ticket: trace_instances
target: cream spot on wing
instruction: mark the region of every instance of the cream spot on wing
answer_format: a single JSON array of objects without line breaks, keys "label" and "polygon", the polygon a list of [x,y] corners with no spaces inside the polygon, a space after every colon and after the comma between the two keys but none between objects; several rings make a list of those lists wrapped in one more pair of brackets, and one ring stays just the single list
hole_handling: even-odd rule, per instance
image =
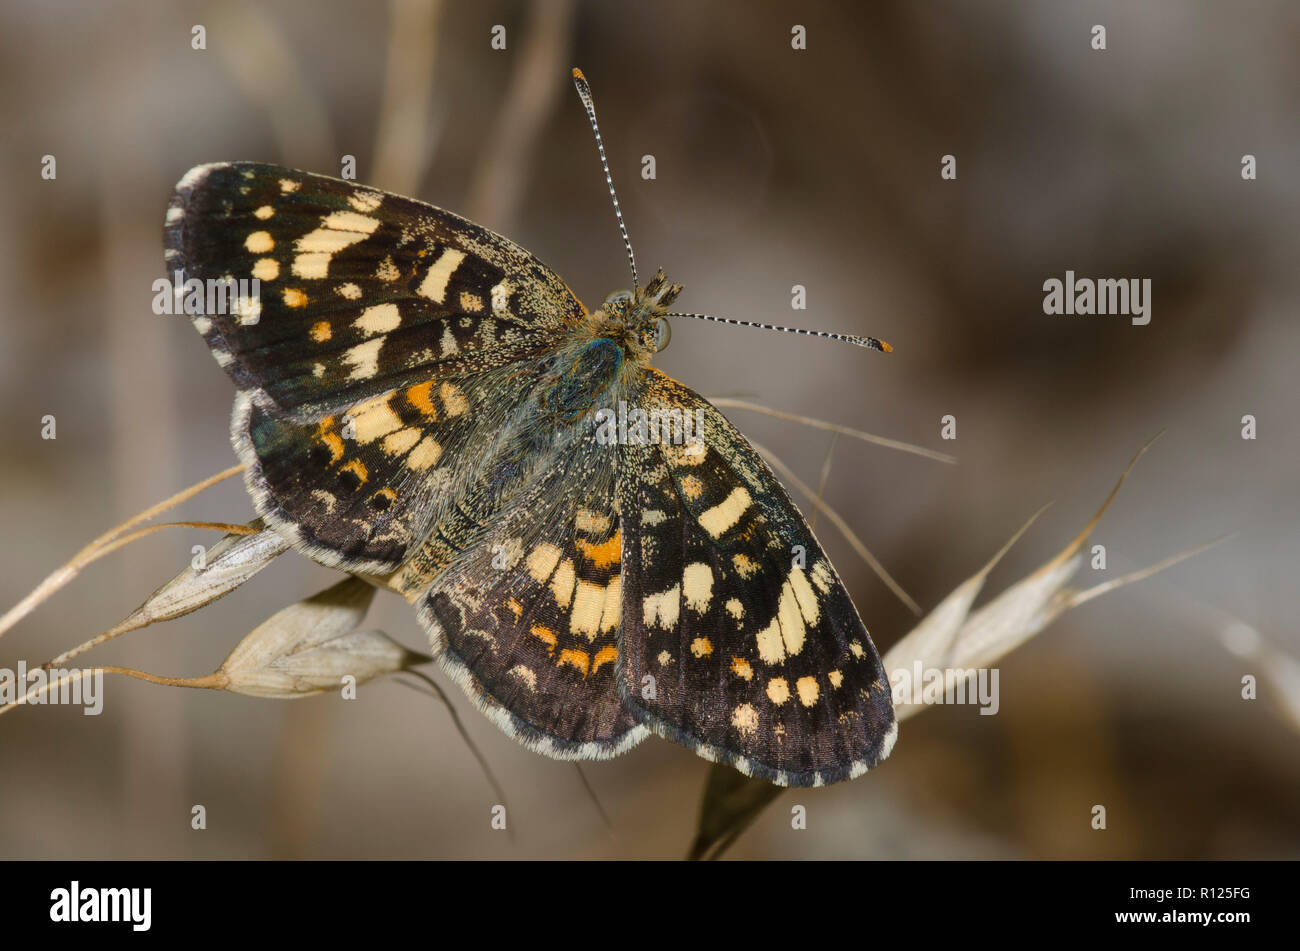
[{"label": "cream spot on wing", "polygon": [[748,491],[742,486],[735,487],[724,501],[702,513],[699,518],[699,523],[715,539],[735,525],[750,505],[752,500]]},{"label": "cream spot on wing", "polygon": [[371,306],[365,309],[354,322],[354,327],[366,336],[371,336],[388,333],[401,325],[401,317],[398,305],[390,302]]},{"label": "cream spot on wing", "polygon": [[206,335],[212,327],[211,320],[207,317],[201,316],[197,316],[192,319],[193,327],[202,335]]},{"label": "cream spot on wing", "polygon": [[688,444],[665,446],[663,452],[669,464],[677,468],[699,466],[707,457],[704,445],[697,437]]},{"label": "cream spot on wing", "polygon": [[827,593],[831,590],[833,583],[833,576],[829,564],[824,560],[819,560],[813,568],[811,573],[812,581],[823,594]]},{"label": "cream spot on wing", "polygon": [[621,619],[621,577],[616,575],[611,580],[606,588],[604,606],[600,622],[600,630],[605,633],[618,627]]},{"label": "cream spot on wing", "polygon": [[490,295],[492,311],[499,315],[505,314],[509,316],[509,298],[513,292],[513,287],[506,281],[490,287]]},{"label": "cream spot on wing", "polygon": [[745,681],[751,681],[754,675],[752,667],[748,660],[742,657],[732,656],[731,672]]},{"label": "cream spot on wing", "polygon": [[550,577],[561,557],[561,552],[557,547],[549,543],[542,543],[533,549],[529,555],[526,563],[527,569],[532,578],[539,584],[545,584]]},{"label": "cream spot on wing", "polygon": [[710,640],[706,637],[701,636],[694,639],[690,645],[690,649],[692,653],[697,659],[701,659],[712,654],[713,648]]},{"label": "cream spot on wing", "polygon": [[318,279],[326,277],[332,256],[339,251],[363,240],[378,227],[378,220],[353,212],[333,212],[324,217],[320,227],[295,241],[295,248],[298,253],[292,265],[292,271],[296,276],[308,279]]},{"label": "cream spot on wing", "polygon": [[480,296],[469,291],[462,291],[459,296],[460,309],[464,312],[471,313],[477,313],[483,310],[484,305],[483,300]]},{"label": "cream spot on wing", "polygon": [[575,514],[575,529],[580,533],[590,535],[603,535],[609,530],[611,523],[609,516],[580,507]]},{"label": "cream spot on wing", "polygon": [[796,689],[801,703],[806,707],[812,707],[817,701],[819,697],[819,686],[815,678],[811,676],[805,676],[798,679],[796,683]]},{"label": "cream spot on wing", "polygon": [[843,675],[841,671],[837,669],[829,672],[828,678],[833,688],[839,688],[843,682]]},{"label": "cream spot on wing", "polygon": [[732,557],[733,564],[743,580],[747,580],[759,569],[759,564],[743,554],[738,553]]},{"label": "cream spot on wing", "polygon": [[442,454],[442,447],[432,436],[425,436],[407,456],[406,461],[409,468],[417,470],[423,470],[431,467],[437,463]]},{"label": "cream spot on wing", "polygon": [[326,367],[321,363],[314,363],[312,369],[312,374],[314,378],[319,378],[323,377]]},{"label": "cream spot on wing", "polygon": [[666,515],[662,510],[654,509],[648,509],[641,512],[641,523],[644,525],[655,526],[661,523],[666,519]]},{"label": "cream spot on wing", "polygon": [[322,320],[313,324],[309,330],[309,334],[312,340],[317,343],[323,343],[329,341],[332,336],[332,330],[329,322]]},{"label": "cream spot on wing", "polygon": [[350,413],[352,420],[355,439],[362,444],[368,444],[403,427],[401,419],[390,407],[388,394],[367,401],[354,407]]},{"label": "cream spot on wing", "polygon": [[787,681],[784,678],[778,677],[770,680],[766,689],[766,694],[773,704],[779,706],[788,700],[790,695]]},{"label": "cream spot on wing", "polygon": [[376,192],[364,191],[359,191],[349,197],[349,203],[356,209],[361,212],[372,212],[379,207],[382,201],[382,195]]},{"label": "cream spot on wing", "polygon": [[647,627],[653,624],[665,630],[673,630],[677,625],[679,614],[680,588],[675,585],[663,592],[646,596],[643,600],[643,622]]},{"label": "cream spot on wing", "polygon": [[278,262],[272,258],[260,258],[253,267],[251,273],[254,278],[264,281],[271,281],[278,277],[280,268]]},{"label": "cream spot on wing", "polygon": [[766,662],[772,664],[780,663],[788,656],[796,656],[802,649],[806,636],[806,627],[799,603],[791,583],[787,580],[782,587],[775,616],[769,624],[755,634],[760,657]]},{"label": "cream spot on wing", "polygon": [[288,179],[280,179],[279,182],[282,194],[289,194],[298,190],[301,183]]},{"label": "cream spot on wing", "polygon": [[262,308],[260,297],[242,297],[234,301],[233,310],[240,325],[248,326],[257,324],[260,319]]},{"label": "cream spot on wing", "polygon": [[294,288],[290,288],[283,291],[282,298],[286,306],[292,308],[304,307],[308,302],[307,296],[302,290]]},{"label": "cream spot on wing", "polygon": [[661,650],[656,659],[661,666],[671,663],[672,657],[670,653],[666,650]]},{"label": "cream spot on wing", "polygon": [[334,231],[355,232],[365,235],[372,234],[378,227],[380,223],[378,219],[351,211],[338,211],[330,214],[323,219],[322,223],[323,227]]},{"label": "cream spot on wing", "polygon": [[429,269],[416,291],[419,295],[440,303],[445,302],[447,287],[452,276],[466,256],[463,251],[447,248]]},{"label": "cream spot on wing", "polygon": [[348,378],[352,380],[363,380],[373,378],[378,372],[378,361],[379,353],[386,338],[379,337],[356,345],[343,352],[343,360],[352,368]]},{"label": "cream spot on wing", "polygon": [[389,456],[403,456],[421,439],[421,433],[417,428],[408,427],[399,430],[386,436],[382,444],[383,451]]},{"label": "cream spot on wing", "polygon": [[266,220],[271,218],[274,213],[274,208],[270,205],[262,205],[254,211],[254,216],[260,220]]},{"label": "cream spot on wing", "polygon": [[731,598],[726,602],[725,607],[729,615],[738,621],[743,619],[745,612],[743,604],[737,598]]},{"label": "cream spot on wing", "polygon": [[250,252],[256,254],[264,254],[269,252],[274,248],[275,243],[271,235],[266,231],[256,231],[249,234],[245,241],[245,248]]},{"label": "cream spot on wing", "polygon": [[551,589],[557,604],[562,609],[567,609],[572,601],[574,591],[575,575],[573,562],[566,557],[554,572],[551,579]]},{"label": "cream spot on wing", "polygon": [[713,583],[713,574],[709,564],[701,562],[696,562],[687,566],[683,572],[682,589],[687,607],[697,612],[703,614],[708,608],[711,602]]},{"label": "cream spot on wing", "polygon": [[530,691],[536,691],[537,683],[537,677],[534,671],[521,664],[515,666],[510,669],[509,673],[523,682]]},{"label": "cream spot on wing", "polygon": [[440,355],[444,357],[455,355],[459,352],[459,347],[449,322],[444,327],[443,334],[440,341],[440,346],[441,350]]},{"label": "cream spot on wing", "polygon": [[799,606],[802,617],[808,626],[816,626],[820,616],[820,606],[816,595],[811,586],[803,569],[794,566],[789,574],[788,579]]},{"label": "cream spot on wing", "polygon": [[361,296],[361,289],[354,283],[349,282],[341,285],[336,288],[336,292],[341,296],[349,300],[358,300]]},{"label": "cream spot on wing", "polygon": [[754,707],[747,703],[737,705],[733,712],[731,719],[732,726],[744,737],[751,737],[756,734],[759,723],[759,717]]},{"label": "cream spot on wing", "polygon": [[439,389],[439,394],[448,417],[457,417],[468,411],[469,405],[467,400],[458,388],[449,383],[443,383]]},{"label": "cream spot on wing", "polygon": [[607,595],[606,587],[579,579],[575,592],[573,608],[570,619],[570,632],[577,634],[583,634],[593,641],[599,632]]}]

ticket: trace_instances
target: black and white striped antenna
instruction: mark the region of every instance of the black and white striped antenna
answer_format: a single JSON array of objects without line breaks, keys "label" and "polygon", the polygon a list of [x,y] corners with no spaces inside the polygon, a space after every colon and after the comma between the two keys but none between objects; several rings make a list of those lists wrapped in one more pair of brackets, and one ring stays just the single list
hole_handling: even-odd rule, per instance
[{"label": "black and white striped antenna", "polygon": [[622,237],[624,241],[633,281],[634,292],[639,290],[638,274],[633,250],[624,221],[614,186],[596,116],[594,104],[589,84],[580,69],[575,67],[572,72],[574,84],[586,110],[598,148],[601,164],[611,197]]},{"label": "black and white striped antenna", "polygon": [[788,333],[818,337],[851,343],[858,346],[886,353],[891,352],[893,348],[887,343],[874,337],[800,328],[795,328],[752,321],[694,313],[682,313],[670,312],[663,315],[667,317],[683,317],[711,321],[733,325],[753,327]]},{"label": "black and white striped antenna", "polygon": [[[581,70],[575,67],[572,72],[573,81],[587,113],[595,138],[602,168],[613,204],[618,224],[625,246],[632,276],[634,293],[639,291],[639,282],[634,253],[615,190],[596,116],[595,108],[589,84]],[[788,327],[757,322],[695,313],[665,313],[664,317],[681,317],[711,321],[739,326],[745,326],[847,342],[865,348],[887,353],[893,349],[889,344],[874,337]]]}]

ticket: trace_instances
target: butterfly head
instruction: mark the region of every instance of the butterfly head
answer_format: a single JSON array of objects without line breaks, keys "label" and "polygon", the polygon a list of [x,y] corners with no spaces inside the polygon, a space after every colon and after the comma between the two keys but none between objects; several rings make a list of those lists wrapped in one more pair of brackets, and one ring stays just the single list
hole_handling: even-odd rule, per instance
[{"label": "butterfly head", "polygon": [[670,336],[669,325],[664,315],[682,289],[681,285],[669,283],[661,269],[647,285],[634,291],[624,290],[615,291],[608,296],[595,316],[601,334],[620,341],[626,349],[640,356],[651,356],[667,347]]}]

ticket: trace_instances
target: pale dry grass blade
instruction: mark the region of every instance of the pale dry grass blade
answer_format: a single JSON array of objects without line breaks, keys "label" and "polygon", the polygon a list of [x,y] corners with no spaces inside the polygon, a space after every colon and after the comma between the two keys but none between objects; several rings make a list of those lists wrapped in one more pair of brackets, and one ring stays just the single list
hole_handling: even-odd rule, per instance
[{"label": "pale dry grass blade", "polygon": [[575,7],[573,0],[541,0],[529,5],[528,20],[522,32],[522,48],[516,56],[509,87],[494,124],[488,147],[482,150],[477,172],[470,188],[466,208],[468,217],[504,233],[510,229],[530,177],[534,156],[546,123],[567,86],[556,81],[556,76],[566,74],[572,38]]},{"label": "pale dry grass blade", "polygon": [[720,408],[735,408],[748,410],[780,419],[844,435],[869,443],[917,455],[949,464],[956,464],[958,460],[954,456],[912,444],[875,435],[850,427],[814,418],[770,408],[761,404],[729,397],[709,397],[709,402]]},{"label": "pale dry grass blade", "polygon": [[279,534],[262,526],[259,519],[246,526],[234,526],[239,531],[228,535],[207,551],[202,569],[190,566],[160,588],[122,622],[80,645],[65,652],[43,665],[46,669],[60,665],[77,656],[121,635],[155,623],[180,617],[223,597],[250,579],[290,547]]},{"label": "pale dry grass blade", "polygon": [[289,699],[342,688],[344,677],[353,676],[357,684],[431,660],[428,656],[413,653],[378,630],[356,630],[366,614],[376,589],[365,581],[350,576],[334,586],[279,611],[248,634],[227,657],[217,672],[224,677],[223,689],[252,696]]},{"label": "pale dry grass blade", "polygon": [[128,530],[185,501],[212,486],[242,471],[242,466],[234,466],[199,482],[148,508],[100,536],[81,549],[73,558],[50,575],[0,619],[0,636],[47,599],[74,579],[88,565],[112,551],[161,528],[175,526],[215,527],[228,531],[242,531],[243,527],[221,523],[170,523],[158,526],[123,537]]},{"label": "pale dry grass blade", "polygon": [[[919,661],[925,670],[950,666],[953,646],[975,600],[993,569],[1001,559],[1048,507],[1050,503],[1033,514],[989,561],[980,571],[957,587],[916,626],[887,652],[883,661],[886,671],[909,670]],[[900,721],[919,711],[925,705],[915,700],[909,702],[896,702],[896,713]]]},{"label": "pale dry grass blade", "polygon": [[[820,501],[825,501],[825,492],[828,482],[833,462],[835,448],[839,437],[839,433],[832,433],[823,462],[819,477],[816,493],[816,498]],[[815,533],[819,511],[815,506],[809,518],[809,527]]]},{"label": "pale dry grass blade", "polygon": [[442,0],[393,0],[390,4],[389,32],[384,87],[377,126],[373,181],[379,187],[404,195],[416,195],[436,149],[436,135],[432,117],[434,70],[437,59],[437,41],[443,8]]},{"label": "pale dry grass blade", "polygon": [[300,57],[274,17],[260,6],[243,0],[229,0],[209,7],[210,33],[236,37],[238,41],[213,43],[213,51],[223,59],[231,78],[245,96],[264,110],[275,138],[277,152],[284,162],[306,164],[337,157],[328,113],[323,101],[302,69]]},{"label": "pale dry grass blade", "polygon": [[800,480],[789,467],[769,450],[751,441],[751,446],[780,473],[782,477],[807,498],[818,509],[822,511],[855,551],[871,568],[880,579],[914,614],[920,615],[922,611],[919,606],[883,566],[840,515],[829,505],[817,498],[813,490]]}]

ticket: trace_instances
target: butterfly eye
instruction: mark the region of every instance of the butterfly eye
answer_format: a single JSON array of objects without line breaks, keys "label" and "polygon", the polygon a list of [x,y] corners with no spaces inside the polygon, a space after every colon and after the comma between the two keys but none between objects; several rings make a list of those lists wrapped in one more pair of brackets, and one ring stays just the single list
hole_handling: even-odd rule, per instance
[{"label": "butterfly eye", "polygon": [[668,320],[664,318],[659,318],[655,325],[654,332],[654,346],[656,352],[662,352],[668,345],[671,338],[671,328]]}]

